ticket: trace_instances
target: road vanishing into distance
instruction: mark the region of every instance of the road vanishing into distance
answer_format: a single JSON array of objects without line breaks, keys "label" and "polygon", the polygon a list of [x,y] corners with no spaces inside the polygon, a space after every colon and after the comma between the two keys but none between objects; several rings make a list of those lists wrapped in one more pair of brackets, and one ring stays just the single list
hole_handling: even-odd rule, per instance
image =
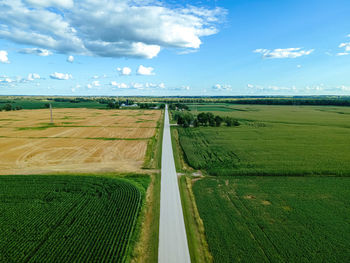
[{"label": "road vanishing into distance", "polygon": [[176,171],[175,166],[171,140],[170,127],[168,111],[168,107],[166,105],[165,114],[162,151],[161,176],[161,187],[160,210],[160,216],[158,262],[161,263],[185,263],[190,262],[190,258],[184,221]]}]

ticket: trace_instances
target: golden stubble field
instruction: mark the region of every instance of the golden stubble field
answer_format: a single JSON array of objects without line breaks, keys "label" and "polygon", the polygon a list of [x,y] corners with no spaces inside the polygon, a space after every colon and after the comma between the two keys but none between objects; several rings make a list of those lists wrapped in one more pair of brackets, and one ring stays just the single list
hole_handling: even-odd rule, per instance
[{"label": "golden stubble field", "polygon": [[89,173],[96,172],[137,172],[141,170],[144,160],[149,140],[155,135],[157,124],[161,114],[160,110],[112,110],[78,109],[54,109],[54,124],[50,125],[50,113],[48,109],[28,110],[0,112],[0,174],[25,174],[67,172]]}]

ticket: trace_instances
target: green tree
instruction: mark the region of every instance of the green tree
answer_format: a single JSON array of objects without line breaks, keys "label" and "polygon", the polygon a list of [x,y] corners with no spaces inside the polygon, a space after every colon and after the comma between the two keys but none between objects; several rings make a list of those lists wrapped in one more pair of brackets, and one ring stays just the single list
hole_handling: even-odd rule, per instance
[{"label": "green tree", "polygon": [[215,116],[215,123],[216,127],[222,126],[221,125],[221,124],[223,121],[223,119],[219,116]]},{"label": "green tree", "polygon": [[6,111],[11,111],[12,109],[12,105],[10,104],[5,104],[4,109]]},{"label": "green tree", "polygon": [[200,124],[204,126],[206,126],[208,122],[208,116],[207,114],[202,112],[203,113],[198,114],[197,119],[199,123]]}]

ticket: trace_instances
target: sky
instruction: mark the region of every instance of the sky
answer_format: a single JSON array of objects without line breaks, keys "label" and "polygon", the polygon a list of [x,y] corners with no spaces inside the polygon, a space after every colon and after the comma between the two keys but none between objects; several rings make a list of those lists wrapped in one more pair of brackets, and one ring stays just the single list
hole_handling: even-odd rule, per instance
[{"label": "sky", "polygon": [[0,0],[0,95],[136,96],[235,96],[248,95],[252,96],[269,95],[350,95],[350,2],[346,0],[194,0],[190,1],[120,0]]}]

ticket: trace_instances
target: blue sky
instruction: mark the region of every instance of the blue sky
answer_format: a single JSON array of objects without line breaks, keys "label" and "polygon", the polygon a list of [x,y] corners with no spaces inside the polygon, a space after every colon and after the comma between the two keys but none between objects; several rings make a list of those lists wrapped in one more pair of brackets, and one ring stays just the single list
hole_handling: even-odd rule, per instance
[{"label": "blue sky", "polygon": [[318,0],[286,0],[282,1],[262,0],[153,1],[125,0],[0,0],[0,95],[162,95],[328,95],[350,95],[350,2],[343,0],[326,1]]}]

